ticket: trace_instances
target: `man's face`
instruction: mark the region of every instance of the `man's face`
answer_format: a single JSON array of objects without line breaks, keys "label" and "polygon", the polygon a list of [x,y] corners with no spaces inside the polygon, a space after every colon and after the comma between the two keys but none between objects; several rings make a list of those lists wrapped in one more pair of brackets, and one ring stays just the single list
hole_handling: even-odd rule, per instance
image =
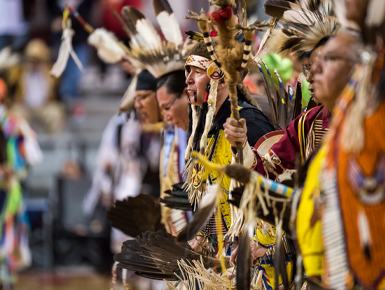
[{"label": "man's face", "polygon": [[[320,102],[315,98],[314,91],[314,74],[312,70],[311,69],[307,72],[307,76],[306,79],[309,84],[308,91],[309,89],[311,97],[313,97],[318,104]],[[312,64],[313,64],[316,57],[319,53],[321,51],[322,47],[319,47],[313,51],[309,59],[306,61],[305,65],[310,65],[310,68]]]},{"label": "man's face", "polygon": [[327,42],[326,44],[318,54],[315,61],[311,67],[311,71],[314,75],[313,83],[314,93],[316,100],[326,106],[330,111],[334,106],[335,102],[349,80],[354,63],[354,54],[352,50],[356,47],[356,40],[351,36],[341,34]]},{"label": "man's face", "polygon": [[160,119],[159,110],[155,94],[155,92],[146,90],[138,90],[137,92],[136,90],[135,101],[135,107],[138,113],[140,122],[142,124],[153,124],[159,122]]},{"label": "man's face", "polygon": [[[205,95],[205,90],[207,85],[210,81],[210,79],[207,75],[206,70],[202,69],[192,66],[190,66],[190,71],[186,79],[187,89],[188,94],[190,103],[197,106],[201,106],[203,104]],[[195,102],[194,94],[196,93],[197,97],[197,101]]]},{"label": "man's face", "polygon": [[188,123],[188,95],[186,89],[183,93],[181,97],[175,94],[171,94],[167,92],[167,88],[164,86],[157,90],[156,94],[158,102],[161,112],[163,112],[163,116],[165,121],[182,129],[187,131]]}]

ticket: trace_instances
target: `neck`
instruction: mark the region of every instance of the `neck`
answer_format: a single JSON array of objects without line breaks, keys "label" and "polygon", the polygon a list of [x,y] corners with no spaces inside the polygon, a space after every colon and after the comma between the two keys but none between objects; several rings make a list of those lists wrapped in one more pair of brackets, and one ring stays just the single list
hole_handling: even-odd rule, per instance
[{"label": "neck", "polygon": [[224,89],[218,90],[218,92],[216,105],[216,109],[215,113],[216,115],[220,108],[227,98],[229,94],[229,92],[227,88],[222,88]]},{"label": "neck", "polygon": [[330,114],[332,113],[336,103],[337,99],[338,98],[333,98],[333,99],[329,101],[331,102],[325,102],[324,105]]}]

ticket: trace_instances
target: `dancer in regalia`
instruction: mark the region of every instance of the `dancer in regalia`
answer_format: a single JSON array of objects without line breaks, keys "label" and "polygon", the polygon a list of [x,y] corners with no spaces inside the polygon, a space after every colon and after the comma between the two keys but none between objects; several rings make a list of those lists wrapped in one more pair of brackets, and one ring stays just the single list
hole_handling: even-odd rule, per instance
[{"label": "dancer in regalia", "polygon": [[31,264],[31,255],[28,243],[28,219],[26,215],[25,206],[23,201],[21,184],[20,183],[28,174],[30,167],[40,162],[42,158],[42,153],[36,139],[36,134],[24,119],[13,114],[7,107],[8,100],[7,97],[7,88],[4,81],[0,78],[0,230],[1,241],[0,246],[0,288],[5,289],[12,289],[15,282],[15,275],[17,271],[27,267]]},{"label": "dancer in regalia", "polygon": [[[297,236],[304,259],[305,272],[316,283],[328,289],[382,289],[384,284],[383,274],[385,267],[382,257],[385,248],[382,240],[385,224],[383,217],[384,207],[384,153],[385,149],[384,128],[384,83],[384,52],[383,48],[385,4],[381,1],[350,1],[346,8],[346,20],[355,22],[360,28],[365,47],[361,52],[360,62],[356,65],[352,77],[340,96],[334,109],[332,124],[325,143],[315,158],[309,170],[297,216]],[[319,61],[315,73],[316,78],[327,72],[326,64]],[[322,90],[332,81],[328,79],[314,89]]]},{"label": "dancer in regalia", "polygon": [[[291,18],[295,15],[299,19],[288,18],[281,19],[289,27],[275,30],[271,39],[267,41],[267,46],[284,57],[291,53],[299,57],[305,53],[311,54],[308,64],[304,66],[304,71],[307,75],[313,97],[319,105],[301,114],[293,120],[278,137],[272,134],[266,136],[258,142],[253,150],[255,155],[254,170],[278,182],[288,181],[293,184],[292,175],[295,171],[296,157],[300,156],[299,163],[303,163],[317,151],[325,134],[328,130],[332,110],[339,93],[347,82],[351,68],[357,59],[358,39],[353,35],[341,34],[341,24],[333,17],[334,13],[328,2],[322,2],[317,6],[312,6],[312,0],[302,6],[291,5]],[[276,243],[275,228],[263,222],[261,226],[257,228],[255,241],[259,244],[253,246],[251,250],[254,257],[266,253],[261,264],[261,270],[265,271],[268,278],[264,280],[266,287],[270,288],[274,287],[274,269],[273,256],[268,250],[273,249]],[[342,75],[329,90],[314,92],[314,70],[311,65],[317,57],[322,57],[334,67],[331,76]],[[230,119],[225,126],[225,132],[229,135],[236,136],[233,141],[239,141],[244,138],[244,134],[236,135],[240,132],[235,121]],[[325,57],[319,54],[326,45],[330,55]],[[261,147],[265,146],[270,141],[269,149],[264,149],[267,153],[261,154]],[[306,21],[299,26],[298,21]],[[272,234],[267,235],[268,228]],[[287,241],[286,233],[283,240]],[[304,12],[307,17],[302,17]],[[293,260],[288,258],[287,262]]]},{"label": "dancer in regalia", "polygon": [[[297,58],[306,53],[311,55],[308,64],[304,64],[304,72],[309,83],[309,88],[312,96],[319,105],[314,108],[308,110],[297,117],[285,128],[281,138],[270,149],[267,154],[262,155],[258,150],[258,146],[254,152],[256,160],[254,169],[272,179],[281,182],[288,179],[290,180],[296,164],[296,156],[300,153],[300,160],[303,164],[311,154],[320,146],[322,138],[328,130],[331,113],[330,109],[326,108],[323,100],[315,95],[314,90],[314,75],[310,68],[322,47],[331,39],[340,33],[342,29],[340,24],[334,16],[334,11],[331,6],[327,1],[322,1],[317,5],[311,5],[313,1],[309,0],[309,3],[304,3],[300,6],[292,5],[292,8],[288,10],[290,18],[285,18],[285,13],[282,20],[288,27],[274,30],[272,36],[267,42],[267,47],[271,50],[280,54],[283,58],[293,53]],[[226,131],[229,135],[236,136],[233,141],[238,141],[244,138],[244,134],[239,135],[242,128],[237,127],[233,120],[228,120],[226,126]],[[346,37],[347,45],[352,45],[357,41],[353,38]]]}]

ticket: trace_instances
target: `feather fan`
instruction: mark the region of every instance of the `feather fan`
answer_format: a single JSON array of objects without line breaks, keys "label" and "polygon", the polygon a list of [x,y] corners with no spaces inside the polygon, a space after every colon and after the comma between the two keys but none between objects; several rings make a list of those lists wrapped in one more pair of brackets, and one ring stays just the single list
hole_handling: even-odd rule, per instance
[{"label": "feather fan", "polygon": [[[107,214],[108,219],[110,222],[112,227],[119,229],[124,233],[130,236],[135,237],[146,231],[166,230],[164,226],[161,222],[161,208],[159,202],[149,195],[140,194],[136,197],[131,197],[121,201],[116,201],[113,207],[111,207]],[[137,219],[139,215],[141,219]]]},{"label": "feather fan", "polygon": [[177,183],[179,184],[174,184],[172,190],[168,190],[164,192],[169,196],[166,196],[162,198],[160,198],[160,202],[166,206],[166,207],[187,211],[191,211],[192,209],[191,204],[188,198],[188,192],[184,191],[182,187],[184,183]]},{"label": "feather fan", "polygon": [[212,214],[215,208],[216,196],[215,192],[218,185],[214,185],[210,187],[212,192],[205,195],[202,199],[199,205],[199,208],[194,215],[193,220],[189,222],[187,226],[178,234],[177,239],[178,243],[185,243],[190,240],[194,238],[205,225]]},{"label": "feather fan", "polygon": [[137,275],[156,280],[161,280],[176,281],[181,274],[181,270],[179,269],[178,262],[182,259],[189,262],[202,260],[205,267],[210,268],[220,264],[219,260],[206,256],[194,251],[188,244],[178,245],[175,240],[175,237],[162,231],[152,232],[148,231],[137,237],[136,240],[129,240],[124,242],[120,253],[114,255],[114,260],[119,262],[118,266],[125,269],[132,271]]},{"label": "feather fan", "polygon": [[244,231],[241,239],[238,251],[237,264],[236,278],[237,290],[249,290],[251,281],[250,277],[251,267],[250,268],[251,262],[251,254],[252,256],[251,250],[250,243],[255,241],[253,239],[255,228],[255,219],[250,218],[244,228]]},{"label": "feather fan", "polygon": [[183,43],[182,35],[179,24],[167,0],[154,0],[153,3],[157,20],[164,36],[167,41],[175,44],[176,48]]}]

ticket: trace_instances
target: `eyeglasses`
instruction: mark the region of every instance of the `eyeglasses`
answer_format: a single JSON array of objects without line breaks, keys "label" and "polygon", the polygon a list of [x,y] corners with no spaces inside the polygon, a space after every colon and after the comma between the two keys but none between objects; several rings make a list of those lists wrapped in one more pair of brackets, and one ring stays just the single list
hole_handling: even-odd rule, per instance
[{"label": "eyeglasses", "polygon": [[349,62],[354,63],[353,59],[347,57],[335,55],[328,55],[318,54],[316,57],[315,62],[319,62],[323,64],[334,62],[339,60]]},{"label": "eyeglasses", "polygon": [[172,107],[176,100],[180,98],[180,94],[179,96],[176,96],[173,101],[168,104],[165,108],[162,108],[163,113],[165,111],[169,111],[171,107]]},{"label": "eyeglasses", "polygon": [[[334,55],[328,55],[318,54],[315,59],[314,63],[317,62],[321,62],[319,63],[324,64],[334,62],[340,60],[352,63],[355,61],[350,58],[342,56]],[[312,67],[312,64],[303,64],[302,67],[302,71],[306,78],[307,77],[308,77]]]}]

